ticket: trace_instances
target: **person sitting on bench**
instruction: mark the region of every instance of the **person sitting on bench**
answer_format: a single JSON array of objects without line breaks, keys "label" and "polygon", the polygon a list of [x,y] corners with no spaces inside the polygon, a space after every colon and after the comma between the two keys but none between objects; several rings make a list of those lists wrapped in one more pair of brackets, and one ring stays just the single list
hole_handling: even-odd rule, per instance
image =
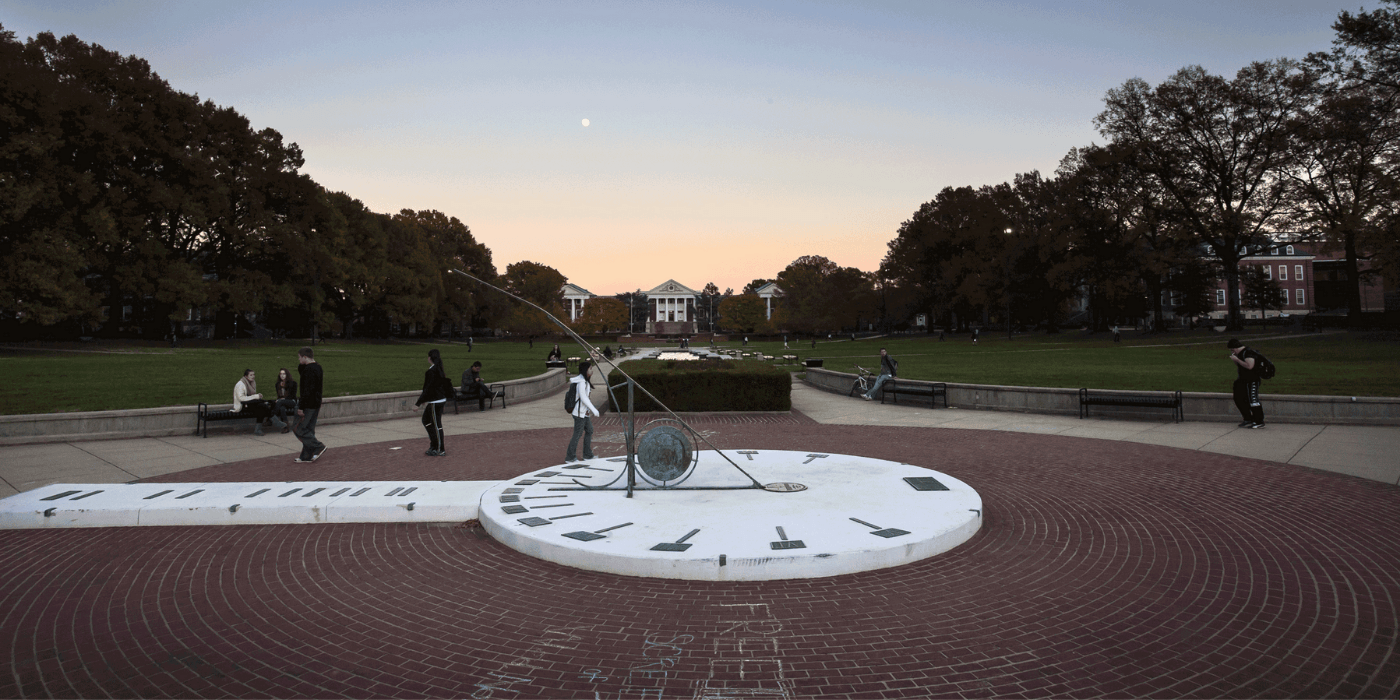
[{"label": "person sitting on bench", "polygon": [[463,373],[461,385],[459,389],[458,398],[462,400],[474,398],[478,400],[479,410],[485,411],[485,399],[493,398],[493,394],[481,376],[482,363],[476,360],[469,369]]},{"label": "person sitting on bench", "polygon": [[558,361],[563,359],[561,350],[558,344],[555,344],[546,359],[548,361]]},{"label": "person sitting on bench", "polygon": [[234,387],[233,413],[242,413],[246,410],[246,415],[255,419],[256,423],[255,435],[262,436],[264,423],[271,420],[272,410],[268,402],[262,399],[262,395],[257,392],[255,373],[253,369],[245,369],[243,375]]}]

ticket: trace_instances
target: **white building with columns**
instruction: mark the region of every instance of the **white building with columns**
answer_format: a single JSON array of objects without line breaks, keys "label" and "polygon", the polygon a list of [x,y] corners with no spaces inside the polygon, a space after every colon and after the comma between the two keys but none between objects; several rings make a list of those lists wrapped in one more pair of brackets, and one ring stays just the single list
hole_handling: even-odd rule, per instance
[{"label": "white building with columns", "polygon": [[562,288],[565,308],[571,322],[575,321],[582,315],[585,302],[595,297],[591,292],[571,283],[565,283]]},{"label": "white building with columns", "polygon": [[774,299],[783,297],[783,292],[774,282],[770,282],[760,287],[756,290],[757,295],[766,302],[766,319],[771,320],[774,307]]}]

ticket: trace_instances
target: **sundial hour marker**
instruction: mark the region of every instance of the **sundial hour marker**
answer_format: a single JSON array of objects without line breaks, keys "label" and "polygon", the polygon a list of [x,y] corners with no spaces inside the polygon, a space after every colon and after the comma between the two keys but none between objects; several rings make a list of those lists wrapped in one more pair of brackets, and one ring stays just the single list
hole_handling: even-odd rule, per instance
[{"label": "sundial hour marker", "polygon": [[804,465],[810,463],[816,459],[829,457],[829,455],[825,454],[812,454],[807,454],[808,459],[803,463]]},{"label": "sundial hour marker", "polygon": [[502,507],[502,511],[508,514],[518,514],[528,512],[527,508],[521,505],[508,505]]},{"label": "sundial hour marker", "polygon": [[908,531],[892,528],[881,529],[879,526],[851,517],[850,520],[871,528],[874,530],[871,534],[886,538],[890,538],[910,534]]},{"label": "sundial hour marker", "polygon": [[545,471],[533,476],[544,478],[558,476],[561,472],[553,471]]},{"label": "sundial hour marker", "polygon": [[692,545],[685,541],[701,531],[697,528],[692,530],[684,536],[674,542],[666,542],[657,544],[650,549],[653,551],[658,551],[681,552],[685,551]]},{"label": "sundial hour marker", "polygon": [[754,450],[739,450],[738,453],[746,455],[749,461],[753,461],[753,455],[758,454],[758,451]]},{"label": "sundial hour marker", "polygon": [[769,543],[772,550],[797,549],[805,548],[805,543],[801,540],[789,540],[786,535],[784,528],[780,526],[775,528],[781,541],[774,541]]},{"label": "sundial hour marker", "polygon": [[948,487],[943,484],[933,477],[903,477],[903,480],[916,490],[921,491],[949,491]]},{"label": "sundial hour marker", "polygon": [[508,503],[519,502],[521,498],[519,495],[513,495],[503,495],[499,496],[499,501],[502,503]]},{"label": "sundial hour marker", "polygon": [[537,479],[527,479],[516,482],[515,481],[515,485],[520,486],[531,486],[537,484],[539,480]]},{"label": "sundial hour marker", "polygon": [[599,539],[606,537],[603,533],[634,524],[630,522],[612,526],[591,532],[581,531],[566,533],[562,536],[582,541],[589,541]]},{"label": "sundial hour marker", "polygon": [[520,523],[533,527],[551,524],[551,521],[547,519],[539,517],[529,517],[518,519]]},{"label": "sundial hour marker", "polygon": [[556,520],[589,515],[593,515],[593,512],[586,512],[582,513],[572,514],[561,516],[557,516],[549,519],[552,520]]}]

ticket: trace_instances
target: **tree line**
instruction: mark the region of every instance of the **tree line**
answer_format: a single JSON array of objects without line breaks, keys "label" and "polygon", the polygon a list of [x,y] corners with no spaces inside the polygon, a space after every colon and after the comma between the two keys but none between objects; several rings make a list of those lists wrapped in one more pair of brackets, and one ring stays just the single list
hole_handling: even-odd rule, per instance
[{"label": "tree line", "polygon": [[0,333],[10,338],[97,335],[168,337],[194,314],[209,314],[217,337],[231,337],[256,326],[273,335],[307,336],[335,330],[346,337],[388,335],[392,330],[436,333],[476,326],[532,326],[536,322],[499,295],[483,294],[476,283],[448,271],[453,267],[538,297],[541,273],[555,286],[544,301],[558,300],[562,275],[536,263],[518,262],[499,277],[490,252],[460,220],[437,211],[375,212],[347,193],[327,191],[302,172],[302,151],[271,128],[255,130],[239,112],[173,89],[142,58],[121,55],[74,38],[42,33],[22,43],[0,26],[0,316]]}]

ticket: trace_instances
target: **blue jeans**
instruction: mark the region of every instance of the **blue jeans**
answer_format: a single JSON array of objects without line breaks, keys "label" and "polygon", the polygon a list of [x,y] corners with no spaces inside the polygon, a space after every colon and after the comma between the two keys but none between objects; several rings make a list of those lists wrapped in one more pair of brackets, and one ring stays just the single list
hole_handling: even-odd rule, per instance
[{"label": "blue jeans", "polygon": [[873,399],[874,395],[887,380],[891,378],[891,375],[887,374],[880,374],[875,381],[875,382],[868,392],[866,393],[866,397]]},{"label": "blue jeans", "polygon": [[583,459],[590,460],[595,458],[591,445],[594,430],[590,416],[573,417],[574,425],[572,437],[568,445],[566,456],[567,461],[575,460],[576,451],[581,435],[583,438]]}]

